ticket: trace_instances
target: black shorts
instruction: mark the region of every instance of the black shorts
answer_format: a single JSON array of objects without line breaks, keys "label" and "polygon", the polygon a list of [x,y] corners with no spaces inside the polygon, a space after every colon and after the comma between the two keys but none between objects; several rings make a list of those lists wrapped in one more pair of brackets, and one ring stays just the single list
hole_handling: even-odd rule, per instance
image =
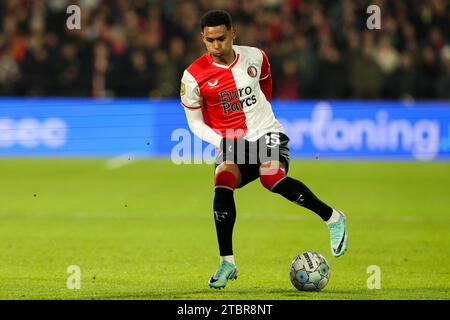
[{"label": "black shorts", "polygon": [[236,140],[233,146],[227,146],[225,154],[223,151],[216,157],[215,164],[215,168],[226,160],[231,161],[237,164],[241,174],[241,183],[236,187],[240,188],[253,181],[259,178],[259,168],[262,163],[275,160],[282,162],[284,165],[287,173],[289,169],[290,154],[288,145],[289,139],[284,133],[276,132],[271,132],[266,134],[253,143],[246,140]]}]

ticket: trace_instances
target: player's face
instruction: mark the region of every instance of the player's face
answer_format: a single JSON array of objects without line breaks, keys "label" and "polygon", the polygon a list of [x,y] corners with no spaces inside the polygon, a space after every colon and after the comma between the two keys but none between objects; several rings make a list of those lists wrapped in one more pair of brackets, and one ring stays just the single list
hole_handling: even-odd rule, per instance
[{"label": "player's face", "polygon": [[232,49],[233,41],[236,35],[236,31],[234,27],[229,30],[228,31],[225,25],[218,26],[208,26],[204,27],[202,34],[203,40],[208,51],[216,62],[225,63],[231,63],[234,57]]}]

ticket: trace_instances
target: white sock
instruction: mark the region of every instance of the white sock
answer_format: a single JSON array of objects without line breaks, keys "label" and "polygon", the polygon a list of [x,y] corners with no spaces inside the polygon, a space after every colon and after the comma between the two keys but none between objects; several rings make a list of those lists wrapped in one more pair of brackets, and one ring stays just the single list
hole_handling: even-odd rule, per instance
[{"label": "white sock", "polygon": [[226,256],[220,256],[220,262],[225,261],[232,263],[235,265],[234,255],[228,255]]},{"label": "white sock", "polygon": [[340,216],[340,213],[336,210],[334,208],[331,216],[326,222],[329,226],[329,224],[337,222]]}]

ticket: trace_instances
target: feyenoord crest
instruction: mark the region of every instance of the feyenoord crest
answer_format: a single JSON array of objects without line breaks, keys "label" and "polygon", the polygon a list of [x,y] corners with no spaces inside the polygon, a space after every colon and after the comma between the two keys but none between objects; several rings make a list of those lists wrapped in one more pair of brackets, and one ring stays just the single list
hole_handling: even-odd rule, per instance
[{"label": "feyenoord crest", "polygon": [[247,70],[248,75],[253,78],[257,76],[257,71],[256,67],[252,65],[253,66],[249,66]]}]

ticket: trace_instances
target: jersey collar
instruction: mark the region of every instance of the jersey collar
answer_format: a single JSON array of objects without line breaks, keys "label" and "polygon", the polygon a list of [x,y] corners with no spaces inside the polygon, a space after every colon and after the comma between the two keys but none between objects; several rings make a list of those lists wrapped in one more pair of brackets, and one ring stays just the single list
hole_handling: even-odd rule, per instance
[{"label": "jersey collar", "polygon": [[233,62],[229,65],[225,65],[214,62],[214,61],[210,54],[209,53],[205,54],[207,55],[207,59],[214,65],[221,68],[226,69],[230,69],[234,67],[237,63],[239,59],[240,55],[236,50],[232,49],[235,51],[236,55],[236,56]]}]

